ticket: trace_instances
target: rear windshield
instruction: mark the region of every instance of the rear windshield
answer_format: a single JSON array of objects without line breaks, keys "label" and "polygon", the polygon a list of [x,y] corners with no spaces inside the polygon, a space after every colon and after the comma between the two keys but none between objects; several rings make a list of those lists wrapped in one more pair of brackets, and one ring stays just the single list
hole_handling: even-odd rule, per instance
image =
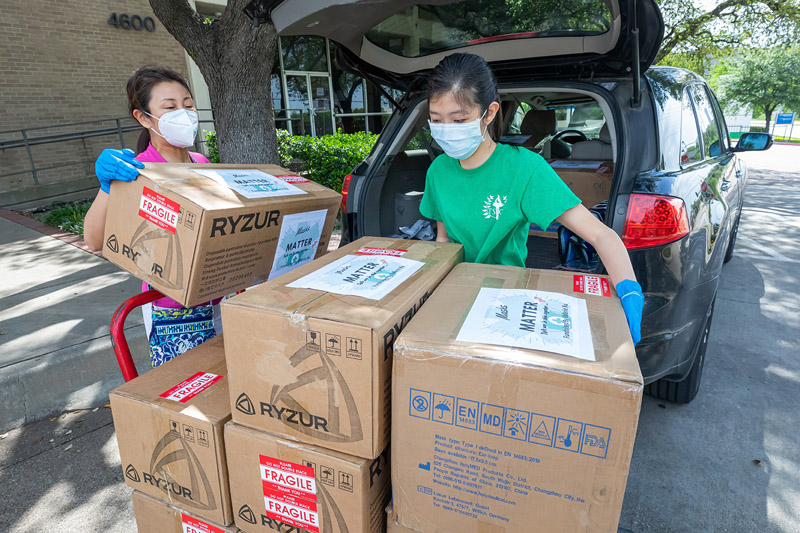
[{"label": "rear windshield", "polygon": [[557,36],[585,36],[605,33],[611,27],[611,13],[603,0],[467,0],[443,5],[420,4],[388,18],[366,33],[367,39],[384,49],[400,56],[415,57],[490,41]]}]

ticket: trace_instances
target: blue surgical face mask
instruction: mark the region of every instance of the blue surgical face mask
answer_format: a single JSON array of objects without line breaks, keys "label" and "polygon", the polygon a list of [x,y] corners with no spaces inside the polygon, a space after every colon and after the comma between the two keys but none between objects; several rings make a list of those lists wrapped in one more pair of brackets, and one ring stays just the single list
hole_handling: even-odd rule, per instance
[{"label": "blue surgical face mask", "polygon": [[485,138],[487,128],[482,130],[481,125],[481,121],[486,114],[487,109],[481,117],[473,121],[465,123],[434,123],[429,120],[429,125],[432,137],[447,155],[455,159],[463,160],[468,158],[475,153],[481,143]]}]

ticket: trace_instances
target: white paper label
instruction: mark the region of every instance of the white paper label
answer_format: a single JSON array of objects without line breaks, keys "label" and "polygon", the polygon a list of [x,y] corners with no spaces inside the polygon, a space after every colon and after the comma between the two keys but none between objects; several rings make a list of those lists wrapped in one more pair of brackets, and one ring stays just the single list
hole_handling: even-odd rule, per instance
[{"label": "white paper label", "polygon": [[423,266],[423,262],[391,256],[377,256],[347,255],[322,268],[287,285],[296,288],[310,288],[338,294],[359,296],[373,300],[380,300],[410,277]]},{"label": "white paper label", "polygon": [[287,215],[282,218],[281,231],[272,267],[268,279],[272,279],[292,270],[297,267],[313,260],[316,254],[325,220],[328,210],[323,210]]},{"label": "white paper label", "polygon": [[596,361],[585,300],[561,294],[535,290],[482,288],[479,293],[456,339],[460,341],[517,347],[557,353],[591,361]]},{"label": "white paper label", "polygon": [[306,194],[306,192],[291,184],[274,176],[255,169],[198,169],[192,168],[191,170],[226,186],[247,198],[259,198]]}]

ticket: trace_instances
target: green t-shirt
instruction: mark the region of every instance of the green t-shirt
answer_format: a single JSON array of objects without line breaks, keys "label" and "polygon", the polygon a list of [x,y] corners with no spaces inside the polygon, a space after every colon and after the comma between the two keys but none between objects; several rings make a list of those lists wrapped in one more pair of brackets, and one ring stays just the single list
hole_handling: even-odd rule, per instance
[{"label": "green t-shirt", "polygon": [[546,228],[565,211],[579,204],[579,200],[541,156],[527,149],[498,144],[488,160],[476,169],[463,169],[459,161],[444,154],[436,158],[428,169],[425,190],[420,209],[422,215],[430,219],[443,222],[450,238],[465,247],[465,261],[470,262],[524,267],[527,256],[527,241],[530,222]]}]

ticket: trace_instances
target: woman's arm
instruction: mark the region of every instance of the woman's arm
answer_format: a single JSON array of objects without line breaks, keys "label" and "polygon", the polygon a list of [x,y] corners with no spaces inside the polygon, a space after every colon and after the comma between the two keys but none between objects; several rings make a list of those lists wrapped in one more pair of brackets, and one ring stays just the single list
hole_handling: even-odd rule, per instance
[{"label": "woman's arm", "polygon": [[612,281],[615,286],[623,280],[636,280],[627,250],[618,235],[610,228],[601,222],[582,205],[577,205],[563,213],[557,220],[594,247],[601,259]]},{"label": "woman's arm", "polygon": [[452,241],[449,237],[444,224],[442,221],[436,221],[437,227],[437,235],[436,242],[448,243]]},{"label": "woman's arm", "polygon": [[84,220],[84,240],[88,247],[93,251],[102,251],[104,232],[109,195],[101,190],[98,193],[90,208],[86,214]]}]

